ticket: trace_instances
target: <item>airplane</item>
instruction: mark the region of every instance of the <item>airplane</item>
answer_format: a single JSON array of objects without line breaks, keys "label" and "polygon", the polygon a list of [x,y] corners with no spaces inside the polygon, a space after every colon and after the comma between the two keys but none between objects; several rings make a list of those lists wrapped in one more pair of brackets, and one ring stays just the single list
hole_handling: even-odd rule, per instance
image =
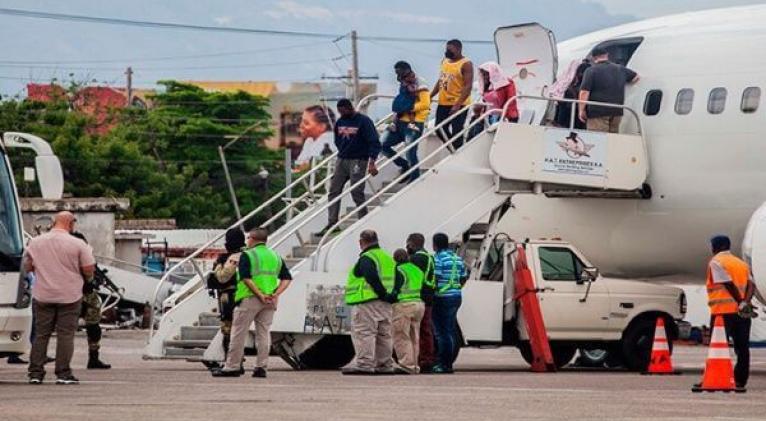
[{"label": "airplane", "polygon": [[[527,52],[550,50],[537,66],[553,66],[553,72],[536,69],[536,74],[556,74],[556,62],[563,65],[584,59],[595,46],[606,47],[611,61],[625,65],[640,74],[640,82],[627,87],[625,105],[639,111],[649,157],[649,175],[646,181],[651,190],[651,197],[639,200],[603,198],[554,198],[543,195],[518,195],[513,198],[513,211],[507,212],[499,228],[517,238],[561,237],[573,241],[607,274],[635,279],[656,278],[702,281],[710,255],[709,238],[715,234],[728,234],[738,254],[751,216],[766,201],[766,167],[761,153],[766,152],[766,111],[760,107],[761,92],[766,85],[766,50],[762,46],[766,38],[766,5],[758,5],[693,12],[651,19],[606,29],[564,41],[558,44],[540,34],[532,44],[528,38],[519,52],[520,41],[496,32],[500,62],[510,74],[518,73],[514,65]],[[552,80],[538,80],[534,84],[551,84]],[[751,236],[765,236],[761,228]],[[766,279],[762,279],[760,289],[766,289]],[[523,90],[526,81],[517,81]],[[632,123],[623,121],[623,128]]]}]

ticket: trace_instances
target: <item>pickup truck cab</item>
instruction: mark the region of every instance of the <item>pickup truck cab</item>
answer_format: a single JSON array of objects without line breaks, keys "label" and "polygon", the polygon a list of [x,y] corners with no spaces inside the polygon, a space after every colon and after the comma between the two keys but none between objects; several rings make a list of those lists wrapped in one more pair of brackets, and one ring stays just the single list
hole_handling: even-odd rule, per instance
[{"label": "pickup truck cab", "polygon": [[[514,273],[519,253],[524,253],[532,275],[555,362],[558,367],[569,364],[578,349],[608,351],[612,364],[623,365],[632,370],[642,370],[648,365],[657,317],[663,317],[669,340],[678,337],[677,321],[682,319],[686,310],[686,299],[682,289],[644,282],[603,277],[581,252],[568,242],[542,240],[519,243],[509,239],[499,241],[496,237],[485,252],[486,258],[474,261],[472,275],[464,287],[462,308],[457,316],[466,345],[497,343],[517,346],[526,360],[531,362],[531,354],[527,332],[516,298]],[[504,300],[496,299],[499,293]]]}]

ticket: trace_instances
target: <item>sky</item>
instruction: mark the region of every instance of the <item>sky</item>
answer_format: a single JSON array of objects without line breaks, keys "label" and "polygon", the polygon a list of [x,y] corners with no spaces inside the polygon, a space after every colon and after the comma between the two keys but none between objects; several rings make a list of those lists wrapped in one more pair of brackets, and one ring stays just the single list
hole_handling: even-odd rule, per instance
[{"label": "sky", "polygon": [[[152,87],[160,79],[199,80],[247,80],[312,81],[346,72],[350,65],[350,44],[347,37],[334,42],[327,39],[143,28],[26,18],[0,14],[0,92],[3,97],[24,96],[27,82],[49,82],[52,78],[112,86],[125,86],[124,68],[131,65],[134,70],[134,84],[138,87]],[[491,40],[493,31],[500,26],[535,21],[552,29],[559,41],[598,29],[655,16],[694,10],[759,3],[764,1],[731,0],[483,0],[476,2],[445,0],[392,0],[380,1],[358,0],[77,0],[0,0],[0,8],[6,8],[116,18],[220,26],[346,34],[355,28],[361,36],[400,36],[445,39],[453,38]],[[380,91],[393,90],[395,80],[391,67],[398,59],[408,60],[422,78],[433,82],[443,50],[442,43],[359,41],[359,58],[362,75],[379,76]],[[465,54],[477,62],[495,59],[493,45],[470,44],[465,47]]]}]

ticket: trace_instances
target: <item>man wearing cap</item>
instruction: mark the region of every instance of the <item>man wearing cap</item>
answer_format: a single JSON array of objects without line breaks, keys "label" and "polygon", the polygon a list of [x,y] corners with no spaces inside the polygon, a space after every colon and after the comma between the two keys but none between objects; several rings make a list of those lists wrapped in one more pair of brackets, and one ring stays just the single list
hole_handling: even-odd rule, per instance
[{"label": "man wearing cap", "polygon": [[734,374],[736,387],[744,389],[747,383],[749,374],[749,348],[751,320],[748,316],[752,307],[750,303],[754,292],[751,271],[747,263],[730,253],[730,238],[724,235],[716,235],[711,240],[711,245],[713,256],[708,265],[707,274],[707,283],[708,303],[711,315],[711,327],[716,317],[723,317],[727,336],[732,339],[737,359]]},{"label": "man wearing cap", "polygon": [[[610,62],[608,51],[601,47],[595,47],[591,53],[594,64],[585,71],[580,90],[579,101],[589,101],[615,104],[620,106],[624,104],[626,85],[638,82],[639,76],[636,72],[622,65]],[[623,111],[622,107],[610,107],[590,105],[579,103],[579,119],[586,124],[587,130],[618,133]]]}]

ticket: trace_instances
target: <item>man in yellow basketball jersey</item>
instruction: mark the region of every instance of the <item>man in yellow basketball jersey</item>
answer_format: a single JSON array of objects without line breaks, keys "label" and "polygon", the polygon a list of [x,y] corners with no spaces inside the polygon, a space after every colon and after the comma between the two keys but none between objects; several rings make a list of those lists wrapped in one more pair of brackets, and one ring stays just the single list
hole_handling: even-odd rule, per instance
[{"label": "man in yellow basketball jersey", "polygon": [[[461,112],[441,129],[436,132],[443,142],[450,140],[464,128],[467,115],[467,109],[466,105],[470,104],[470,97],[473,81],[473,65],[471,61],[462,55],[462,42],[456,39],[452,39],[446,43],[445,58],[441,63],[439,79],[431,91],[431,97],[438,95],[438,103],[436,114],[435,124],[438,125],[453,114]],[[464,135],[454,140],[453,145],[456,150],[462,146]]]}]

